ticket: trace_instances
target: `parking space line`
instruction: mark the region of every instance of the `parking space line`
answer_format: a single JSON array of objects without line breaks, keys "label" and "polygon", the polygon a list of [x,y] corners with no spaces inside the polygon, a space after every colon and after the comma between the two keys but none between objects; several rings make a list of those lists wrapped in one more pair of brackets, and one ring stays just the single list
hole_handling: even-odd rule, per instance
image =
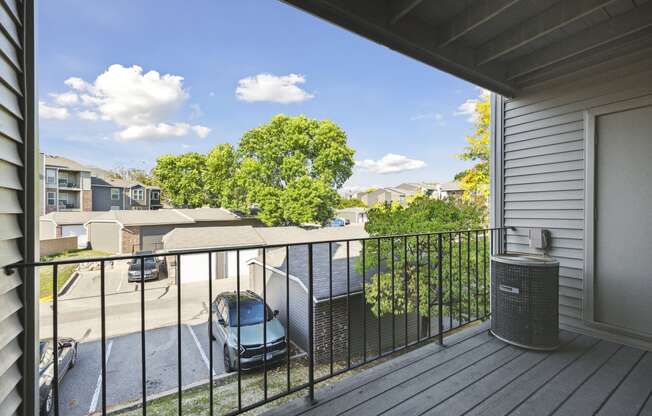
[{"label": "parking space line", "polygon": [[[210,372],[210,363],[204,351],[201,346],[197,337],[194,331],[190,325],[186,324],[186,326],[191,334],[194,341],[207,368]],[[213,370],[213,377],[215,377],[216,373],[214,369]]]},{"label": "parking space line", "polygon": [[[91,404],[89,410],[89,414],[95,413],[98,404],[99,396],[102,386],[102,371],[100,367],[100,374],[99,374],[95,390],[92,399]],[[113,340],[112,340],[107,344],[106,357],[106,363],[108,363],[110,353],[112,348]]]}]

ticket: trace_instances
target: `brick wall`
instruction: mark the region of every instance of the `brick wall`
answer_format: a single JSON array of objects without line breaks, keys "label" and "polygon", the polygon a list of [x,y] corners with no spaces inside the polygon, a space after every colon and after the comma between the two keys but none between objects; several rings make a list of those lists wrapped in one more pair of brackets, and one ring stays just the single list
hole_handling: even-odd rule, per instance
[{"label": "brick wall", "polygon": [[122,246],[122,252],[127,254],[139,251],[140,247],[140,227],[133,226],[131,227],[125,227],[121,230]]},{"label": "brick wall", "polygon": [[78,246],[78,240],[77,236],[70,236],[72,237],[58,238],[52,239],[40,240],[40,246],[39,248],[41,256],[49,256],[58,254],[63,253],[69,251],[76,250]]},{"label": "brick wall", "polygon": [[58,225],[55,228],[55,237],[57,238],[61,238],[62,234],[62,227]]},{"label": "brick wall", "polygon": [[85,211],[92,211],[92,191],[88,190],[83,190],[82,192],[81,190],[82,198],[82,210]]},{"label": "brick wall", "polygon": [[[366,338],[367,357],[372,357],[378,354],[379,326],[379,320],[372,313],[368,305],[363,305],[361,295],[350,296],[349,305],[351,316],[351,354],[352,362],[357,362],[363,358],[363,347]],[[343,362],[348,358],[348,321],[347,302],[346,298],[333,299],[332,311],[333,339],[333,360]],[[314,307],[314,338],[315,358],[318,363],[325,363],[330,361],[330,312],[329,301],[317,303]],[[380,335],[381,349],[383,353],[391,350],[393,345],[397,348],[405,343],[405,314],[393,316],[394,324],[392,330],[392,315],[385,315],[380,320]],[[418,321],[416,313],[409,313],[407,321],[408,342],[416,341]],[[422,321],[422,335],[428,329],[423,327],[426,322]],[[392,341],[392,331],[396,337]],[[367,324],[363,326],[363,321]]]}]

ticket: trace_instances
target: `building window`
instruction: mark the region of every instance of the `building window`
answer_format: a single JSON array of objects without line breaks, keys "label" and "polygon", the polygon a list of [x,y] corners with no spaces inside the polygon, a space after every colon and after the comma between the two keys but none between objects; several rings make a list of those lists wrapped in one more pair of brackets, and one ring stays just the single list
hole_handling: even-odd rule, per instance
[{"label": "building window", "polygon": [[116,201],[120,200],[120,189],[116,188],[111,188],[111,199],[112,201]]},{"label": "building window", "polygon": [[160,198],[160,192],[158,191],[153,190],[152,192],[151,190],[151,199],[154,200],[159,200]]},{"label": "building window", "polygon": [[54,206],[56,203],[56,197],[55,192],[47,192],[47,204],[50,206]]},{"label": "building window", "polygon": [[46,170],[47,184],[50,185],[55,185],[56,183],[56,171],[52,169],[48,169]]},{"label": "building window", "polygon": [[144,193],[142,188],[138,188],[140,189],[133,189],[132,191],[133,199],[140,201],[142,201],[144,198]]}]

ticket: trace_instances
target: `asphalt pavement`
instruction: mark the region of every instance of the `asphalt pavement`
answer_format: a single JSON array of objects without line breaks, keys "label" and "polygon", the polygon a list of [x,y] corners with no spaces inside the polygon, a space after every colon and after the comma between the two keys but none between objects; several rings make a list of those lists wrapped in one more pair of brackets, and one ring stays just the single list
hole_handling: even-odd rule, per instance
[{"label": "asphalt pavement", "polygon": [[[67,373],[60,387],[60,403],[63,414],[74,416],[88,414],[101,410],[101,358],[100,271],[81,271],[74,285],[58,300],[58,332],[60,337],[72,337],[79,341],[77,365]],[[109,408],[117,405],[140,400],[142,396],[141,322],[141,292],[139,283],[129,283],[126,278],[126,264],[117,264],[106,270],[105,278],[107,371],[107,404]],[[148,396],[178,388],[178,341],[177,288],[166,279],[162,279],[145,283],[145,302],[146,390]],[[207,323],[210,300],[207,281],[182,284],[181,316],[182,385],[186,386],[209,378],[209,362],[211,343],[213,350],[214,377],[224,373],[221,344],[209,341]],[[52,302],[41,302],[40,323],[41,338],[52,338]],[[226,282],[215,281],[213,295],[229,288],[223,286]]]}]

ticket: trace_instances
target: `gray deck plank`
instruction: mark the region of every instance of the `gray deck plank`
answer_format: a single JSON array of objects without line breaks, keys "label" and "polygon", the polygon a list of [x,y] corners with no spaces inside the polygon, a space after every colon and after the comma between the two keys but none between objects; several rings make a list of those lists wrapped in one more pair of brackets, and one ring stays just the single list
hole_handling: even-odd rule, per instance
[{"label": "gray deck plank", "polygon": [[[443,365],[459,357],[473,357],[477,349],[481,353],[488,351],[494,351],[502,346],[487,336],[478,335],[455,346],[396,370],[371,383],[359,387],[348,392],[326,406],[328,414],[338,414],[345,412],[366,401],[378,397],[394,387],[400,385],[425,372],[431,374],[440,370]],[[323,409],[309,409],[304,415],[316,415],[322,413]]]},{"label": "gray deck plank", "polygon": [[652,393],[652,353],[646,352],[644,356],[611,396],[598,413],[599,416],[607,416],[617,414],[624,416],[636,416],[645,403],[646,398]]},{"label": "gray deck plank", "polygon": [[573,393],[576,388],[582,384],[603,366],[608,359],[612,357],[621,347],[620,345],[605,341],[600,341],[600,343],[593,348],[587,353],[552,379],[544,386],[511,413],[517,415],[537,416],[538,415],[549,415],[564,400]]},{"label": "gray deck plank", "polygon": [[652,393],[647,396],[647,397],[640,412],[639,412],[637,416],[652,416]]},{"label": "gray deck plank", "polygon": [[[516,353],[515,349],[497,340],[492,340],[487,343],[482,345],[463,356],[459,356],[445,363],[439,367],[422,372],[415,377],[409,379],[398,385],[392,386],[389,390],[385,389],[382,394],[370,400],[365,401],[343,413],[343,415],[379,414],[413,395],[416,391],[424,386],[433,385],[446,380],[467,368],[485,360],[486,358],[495,354],[502,358],[506,355],[511,356]],[[378,383],[382,387],[382,383]]]},{"label": "gray deck plank", "polygon": [[578,338],[551,354],[547,359],[516,379],[509,383],[489,398],[471,410],[466,414],[474,416],[495,416],[507,414],[567,367],[573,363],[600,341],[580,334]]},{"label": "gray deck plank", "polygon": [[592,415],[596,413],[605,401],[638,362],[645,352],[629,347],[623,347],[613,356],[609,359],[605,365],[601,368],[574,392],[559,408],[554,414],[561,416],[571,416]]},{"label": "gray deck plank", "polygon": [[468,350],[492,339],[487,334],[490,322],[485,322],[446,337],[445,342],[446,347],[442,347],[435,343],[425,344],[421,347],[375,366],[330,385],[318,388],[315,392],[316,403],[311,406],[304,398],[296,399],[278,408],[265,412],[265,416],[288,416],[308,414],[315,415],[327,414],[332,416],[341,407],[346,410],[360,402],[365,396],[370,394],[371,390],[367,391],[368,385],[375,385],[377,381],[406,368],[411,375],[415,374],[415,369],[422,370],[434,365],[444,362],[464,353]]},{"label": "gray deck plank", "polygon": [[[426,414],[444,414],[452,416],[464,414],[514,380],[527,372],[545,360],[553,356],[549,352],[535,351],[528,351],[523,355],[508,363],[496,371],[483,378],[479,379],[473,384],[467,388],[459,391],[441,403],[435,404],[428,410]],[[565,346],[575,340],[580,335],[567,332],[560,333],[560,343]]]}]

